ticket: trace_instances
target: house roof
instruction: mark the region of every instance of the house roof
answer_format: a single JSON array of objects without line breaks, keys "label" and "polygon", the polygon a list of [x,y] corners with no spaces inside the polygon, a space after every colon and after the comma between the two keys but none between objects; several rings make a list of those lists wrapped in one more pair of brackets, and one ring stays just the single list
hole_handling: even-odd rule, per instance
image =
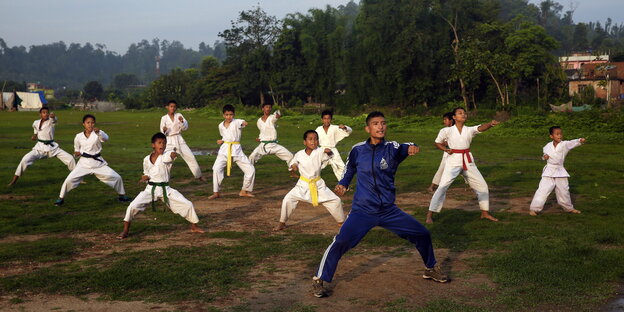
[{"label": "house roof", "polygon": [[609,62],[611,63],[599,64],[593,63],[587,64],[583,64],[581,68],[581,79],[590,80],[602,80],[606,78],[607,74],[611,80],[617,79],[620,80],[624,80],[624,62]]}]

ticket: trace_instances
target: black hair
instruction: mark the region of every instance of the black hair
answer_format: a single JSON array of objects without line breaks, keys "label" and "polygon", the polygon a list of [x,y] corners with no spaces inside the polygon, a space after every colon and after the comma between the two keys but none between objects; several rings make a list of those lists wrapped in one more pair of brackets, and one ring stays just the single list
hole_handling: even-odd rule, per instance
[{"label": "black hair", "polygon": [[162,139],[166,141],[166,135],[160,132],[158,132],[153,135],[151,139],[151,143],[155,143],[157,139]]},{"label": "black hair", "polygon": [[553,134],[555,129],[563,129],[559,126],[553,126],[549,128],[549,134],[551,135]]},{"label": "black hair", "polygon": [[455,116],[457,111],[461,109],[462,110],[466,111],[466,109],[462,107],[457,107],[455,108],[454,108],[452,112],[453,116]]},{"label": "black hair", "polygon": [[222,107],[224,108],[222,109],[223,113],[225,113],[229,111],[230,112],[235,113],[235,109],[233,105],[228,104]]},{"label": "black hair", "polygon": [[308,135],[309,134],[313,133],[316,134],[316,135],[318,139],[318,133],[314,130],[307,130],[303,135],[303,139],[306,140]]},{"label": "black hair", "polygon": [[321,117],[322,119],[325,115],[329,115],[332,120],[333,118],[333,111],[329,110],[324,110],[323,112],[322,110]]},{"label": "black hair", "polygon": [[443,115],[443,118],[445,118],[451,121],[453,126],[455,124],[455,120],[453,119],[454,113],[452,112],[448,112]]},{"label": "black hair", "polygon": [[172,103],[177,105],[175,106],[178,106],[178,103],[174,100],[170,100],[167,102],[167,106]]},{"label": "black hair", "polygon": [[267,105],[272,107],[273,105],[273,104],[269,102],[265,102],[265,103],[261,105],[261,109],[262,108],[265,106],[267,106]]},{"label": "black hair", "polygon": [[40,114],[43,110],[48,110],[49,112],[49,108],[46,106],[42,106],[39,111]]},{"label": "black hair", "polygon": [[83,116],[82,122],[85,123],[86,119],[91,118],[92,118],[95,123],[96,119],[95,116],[90,114],[87,114]]},{"label": "black hair", "polygon": [[366,119],[366,125],[368,125],[369,121],[373,118],[377,117],[381,117],[385,118],[385,116],[382,112],[378,111],[374,111],[370,113],[369,113]]}]

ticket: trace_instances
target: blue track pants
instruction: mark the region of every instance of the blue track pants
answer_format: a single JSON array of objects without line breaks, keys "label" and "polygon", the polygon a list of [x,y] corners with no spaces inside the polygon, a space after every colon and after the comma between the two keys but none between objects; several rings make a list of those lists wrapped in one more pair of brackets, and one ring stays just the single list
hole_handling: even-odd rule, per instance
[{"label": "blue track pants", "polygon": [[413,243],[419,252],[427,268],[433,268],[436,263],[430,233],[425,227],[414,218],[395,206],[374,215],[356,211],[351,212],[342,226],[338,234],[326,250],[322,259],[316,276],[325,281],[331,282],[337,267],[339,261],[343,254],[357,245],[366,234],[375,226],[380,226],[389,230],[401,237]]}]

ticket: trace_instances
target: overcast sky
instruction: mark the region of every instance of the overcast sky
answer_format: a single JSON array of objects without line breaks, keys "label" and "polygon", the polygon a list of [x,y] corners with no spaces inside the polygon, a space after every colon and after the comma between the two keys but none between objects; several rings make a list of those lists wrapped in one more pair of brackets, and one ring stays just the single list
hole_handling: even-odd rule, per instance
[{"label": "overcast sky", "polygon": [[[348,0],[178,0],[0,0],[0,10],[3,14],[0,20],[0,38],[4,39],[9,46],[22,45],[26,46],[63,41],[67,43],[77,42],[83,44],[87,42],[105,44],[109,50],[124,54],[131,43],[146,39],[150,40],[154,38],[180,41],[187,47],[197,49],[199,43],[203,41],[212,45],[218,38],[217,33],[230,27],[230,20],[236,19],[239,11],[250,9],[258,4],[271,15],[281,18],[289,13],[304,12],[313,7],[322,8],[328,4],[334,6],[346,4]],[[576,0],[575,22],[604,21],[609,16],[617,23],[624,23],[624,0]],[[559,0],[564,6],[569,7],[569,1]],[[533,4],[541,1],[530,0]]]}]

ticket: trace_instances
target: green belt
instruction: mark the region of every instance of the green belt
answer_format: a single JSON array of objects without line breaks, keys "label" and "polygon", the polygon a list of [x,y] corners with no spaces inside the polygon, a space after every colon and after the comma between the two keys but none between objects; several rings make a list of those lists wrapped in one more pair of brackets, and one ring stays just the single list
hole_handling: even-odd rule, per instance
[{"label": "green belt", "polygon": [[152,196],[151,200],[152,210],[156,212],[155,203],[155,191],[156,187],[162,187],[163,193],[163,198],[166,205],[169,205],[169,201],[167,196],[166,187],[170,184],[167,182],[148,182],[148,184],[152,186],[151,195]]},{"label": "green belt", "polygon": [[54,140],[45,140],[37,139],[37,141],[45,144],[46,145],[52,145],[54,142]]},{"label": "green belt", "polygon": [[269,141],[261,141],[259,142],[264,144],[263,147],[264,152],[267,153],[266,148],[265,150],[266,144],[273,143],[278,143],[278,140],[271,140]]}]

